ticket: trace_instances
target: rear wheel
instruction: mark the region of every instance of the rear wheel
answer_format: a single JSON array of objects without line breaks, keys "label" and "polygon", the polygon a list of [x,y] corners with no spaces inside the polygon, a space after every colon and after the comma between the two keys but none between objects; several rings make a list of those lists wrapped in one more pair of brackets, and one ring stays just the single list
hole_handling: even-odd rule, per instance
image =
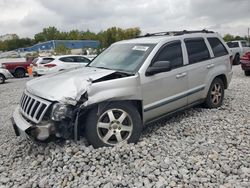
[{"label": "rear wheel", "polygon": [[5,81],[5,76],[1,74],[0,75],[0,84],[3,84]]},{"label": "rear wheel", "polygon": [[223,81],[219,78],[215,78],[212,83],[208,92],[207,97],[205,102],[205,106],[208,108],[216,108],[221,106],[224,98],[224,89],[225,87]]},{"label": "rear wheel", "polygon": [[86,137],[89,143],[93,145],[95,148],[105,146],[114,146],[120,143],[126,142],[131,143],[137,143],[140,137],[142,129],[142,124],[141,117],[138,111],[132,104],[121,102],[112,102],[105,107],[98,109],[97,107],[92,109],[87,116],[85,129]]},{"label": "rear wheel", "polygon": [[250,71],[244,71],[246,76],[250,76]]},{"label": "rear wheel", "polygon": [[15,70],[15,74],[14,72],[16,78],[21,78],[25,77],[25,73],[26,73],[24,69],[20,68],[19,68]]}]

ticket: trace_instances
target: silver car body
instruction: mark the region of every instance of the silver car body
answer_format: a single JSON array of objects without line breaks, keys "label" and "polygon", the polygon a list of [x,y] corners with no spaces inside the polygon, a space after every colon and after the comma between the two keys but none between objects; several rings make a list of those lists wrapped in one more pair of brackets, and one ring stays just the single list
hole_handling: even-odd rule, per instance
[{"label": "silver car body", "polygon": [[[197,33],[178,36],[164,36],[140,38],[118,42],[118,44],[125,43],[148,43],[156,44],[139,69],[134,75],[124,77],[116,79],[99,80],[116,72],[115,70],[108,70],[91,67],[86,67],[45,76],[40,78],[34,79],[28,82],[26,86],[26,91],[31,98],[45,100],[48,106],[56,102],[64,104],[69,104],[75,106],[79,103],[81,97],[86,93],[88,94],[88,100],[82,102],[81,107],[83,109],[94,104],[99,104],[104,101],[140,101],[141,106],[138,106],[138,110],[142,112],[142,119],[144,123],[151,121],[158,117],[204,100],[206,98],[210,85],[215,77],[222,75],[227,87],[231,80],[232,76],[232,70],[230,62],[230,51],[225,43],[218,34],[212,33],[202,34],[204,33]],[[176,40],[181,41],[181,45],[183,56],[184,66],[170,71],[161,73],[151,76],[146,76],[146,71],[155,55],[163,45]],[[16,127],[19,131],[24,132],[31,126],[41,127],[41,134],[41,139],[46,138],[50,134],[46,126],[52,121],[44,122],[41,120],[36,123],[27,122],[34,119],[24,109],[30,104],[25,104],[25,97],[21,99],[21,106],[19,105],[14,113],[13,118]],[[184,41],[187,38],[198,38],[196,37],[205,39],[211,57],[210,59],[196,64],[189,65],[187,52]],[[215,58],[212,50],[208,42],[207,37],[215,37],[219,38],[227,50],[229,54]],[[46,131],[42,131],[44,127]],[[43,112],[43,115],[47,112]]]},{"label": "silver car body", "polygon": [[11,73],[6,69],[0,67],[0,74],[4,75],[5,79],[8,79],[13,77]]}]

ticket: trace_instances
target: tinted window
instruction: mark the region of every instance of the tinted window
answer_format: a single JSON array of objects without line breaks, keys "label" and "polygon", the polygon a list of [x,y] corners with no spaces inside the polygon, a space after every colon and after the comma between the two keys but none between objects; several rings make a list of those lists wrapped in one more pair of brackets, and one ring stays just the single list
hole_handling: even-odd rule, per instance
[{"label": "tinted window", "polygon": [[227,42],[228,47],[231,48],[235,48],[239,47],[239,46],[238,42]]},{"label": "tinted window", "polygon": [[46,64],[51,62],[55,59],[53,58],[43,58],[41,62],[39,63],[42,64]]},{"label": "tinted window", "polygon": [[209,43],[211,47],[215,57],[218,57],[223,56],[228,54],[228,52],[225,47],[222,43],[218,38],[208,38]]},{"label": "tinted window", "polygon": [[75,57],[77,58],[77,62],[82,63],[89,63],[91,61],[86,58],[82,57],[78,56],[80,57]]},{"label": "tinted window", "polygon": [[242,47],[247,47],[247,43],[244,41],[241,42]]},{"label": "tinted window", "polygon": [[183,65],[183,58],[181,44],[180,42],[173,42],[175,43],[168,44],[162,49],[160,50],[159,55],[158,53],[154,61],[154,62],[159,61],[169,61],[172,69],[180,67]]},{"label": "tinted window", "polygon": [[76,58],[72,57],[63,57],[65,58],[61,58],[58,60],[65,62],[76,62]]},{"label": "tinted window", "polygon": [[191,64],[199,62],[206,60],[210,58],[210,55],[208,49],[204,40],[205,39],[186,39],[185,42],[187,50],[189,62],[189,64]]}]

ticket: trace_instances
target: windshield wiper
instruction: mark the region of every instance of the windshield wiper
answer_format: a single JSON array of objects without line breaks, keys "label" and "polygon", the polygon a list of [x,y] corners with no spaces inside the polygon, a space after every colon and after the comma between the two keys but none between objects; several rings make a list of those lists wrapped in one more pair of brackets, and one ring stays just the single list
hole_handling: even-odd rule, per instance
[{"label": "windshield wiper", "polygon": [[98,68],[103,69],[112,70],[112,69],[105,67],[101,67],[103,66],[99,67],[95,67],[93,68]]}]

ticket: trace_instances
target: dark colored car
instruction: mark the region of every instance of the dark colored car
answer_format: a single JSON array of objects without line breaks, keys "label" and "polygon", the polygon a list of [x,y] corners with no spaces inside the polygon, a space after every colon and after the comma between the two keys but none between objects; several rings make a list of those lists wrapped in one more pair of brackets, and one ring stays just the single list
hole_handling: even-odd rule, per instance
[{"label": "dark colored car", "polygon": [[246,76],[250,76],[250,52],[246,52],[248,53],[245,53],[241,59],[241,65],[242,69],[245,73]]},{"label": "dark colored car", "polygon": [[32,59],[28,59],[27,61],[19,62],[17,61],[2,63],[2,67],[8,70],[9,70],[10,73],[17,78],[21,78],[25,77],[26,73],[27,73],[27,69],[30,65],[31,63],[32,65]]}]

